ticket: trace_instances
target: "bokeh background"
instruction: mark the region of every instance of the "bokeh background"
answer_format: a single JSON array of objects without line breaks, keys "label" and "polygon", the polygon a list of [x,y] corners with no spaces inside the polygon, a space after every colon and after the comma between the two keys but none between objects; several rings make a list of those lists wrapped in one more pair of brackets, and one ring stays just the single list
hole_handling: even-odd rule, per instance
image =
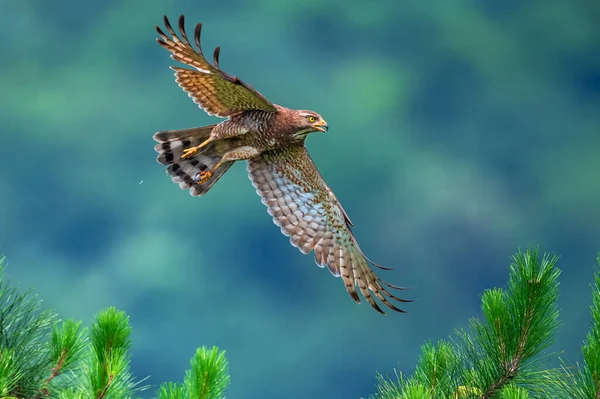
[{"label": "bokeh background", "polygon": [[[89,320],[101,308],[113,305],[130,313],[133,329],[133,373],[154,386],[143,395],[151,397],[162,380],[181,381],[196,347],[217,345],[226,350],[231,369],[230,398],[356,398],[374,393],[375,372],[411,371],[424,341],[446,337],[479,313],[479,295],[483,289],[506,285],[510,255],[529,244],[560,254],[562,327],[557,342],[570,360],[578,360],[580,344],[589,328],[590,285],[600,238],[600,2],[476,0],[448,1],[345,0],[57,1],[3,0],[0,6],[1,61],[0,68],[0,252],[7,256],[9,276],[25,288],[34,285],[46,304],[66,318]],[[329,134],[309,137],[307,145],[320,170],[356,224],[355,233],[365,253],[376,261],[396,270],[379,274],[396,285],[417,286],[405,295],[420,300],[405,307],[409,314],[383,317],[365,305],[354,305],[341,282],[291,246],[272,222],[248,180],[244,164],[235,165],[205,198],[193,198],[172,183],[154,157],[152,134],[159,130],[184,128],[214,123],[174,84],[168,53],[155,43],[155,27],[166,13],[174,21],[184,12],[190,34],[196,21],[204,22],[203,41],[207,53],[220,44],[222,69],[248,81],[276,104],[316,110],[330,122]]]}]

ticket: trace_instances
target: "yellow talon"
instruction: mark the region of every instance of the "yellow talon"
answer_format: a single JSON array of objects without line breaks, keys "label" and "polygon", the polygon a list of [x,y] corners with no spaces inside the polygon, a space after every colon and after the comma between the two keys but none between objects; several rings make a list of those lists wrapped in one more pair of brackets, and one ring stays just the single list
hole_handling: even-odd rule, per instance
[{"label": "yellow talon", "polygon": [[224,161],[223,157],[211,170],[201,171],[196,174],[194,178],[196,182],[196,184],[202,184],[208,181],[212,176],[215,171],[217,171]]},{"label": "yellow talon", "polygon": [[208,181],[212,176],[212,171],[202,171],[198,173],[195,180],[196,180],[196,184],[202,184]]},{"label": "yellow talon", "polygon": [[201,149],[213,141],[209,138],[199,145],[197,146],[185,149],[182,154],[181,159],[187,159],[192,157],[196,155],[200,149]]},{"label": "yellow talon", "polygon": [[191,148],[185,149],[182,154],[181,159],[187,159],[193,157],[198,151],[199,150],[198,147],[193,147]]}]

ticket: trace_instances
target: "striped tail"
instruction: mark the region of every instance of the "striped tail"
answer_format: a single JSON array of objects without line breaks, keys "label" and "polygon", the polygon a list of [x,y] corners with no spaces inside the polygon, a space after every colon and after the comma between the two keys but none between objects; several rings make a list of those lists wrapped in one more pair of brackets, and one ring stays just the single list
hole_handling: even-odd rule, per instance
[{"label": "striped tail", "polygon": [[159,143],[154,147],[158,154],[157,161],[164,165],[168,165],[167,174],[171,177],[173,182],[179,184],[181,189],[190,189],[191,196],[201,196],[207,193],[220,177],[233,165],[234,161],[224,162],[204,184],[197,184],[201,171],[210,170],[221,160],[222,156],[216,149],[216,144],[212,142],[204,147],[194,156],[188,159],[180,159],[185,149],[199,145],[209,138],[212,130],[216,125],[180,130],[163,131],[155,133],[153,139]]}]

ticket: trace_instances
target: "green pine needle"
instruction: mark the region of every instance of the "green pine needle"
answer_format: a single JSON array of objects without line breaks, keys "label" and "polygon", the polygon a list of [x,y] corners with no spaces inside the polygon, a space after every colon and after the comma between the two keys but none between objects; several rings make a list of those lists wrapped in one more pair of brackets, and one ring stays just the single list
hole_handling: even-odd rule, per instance
[{"label": "green pine needle", "polygon": [[561,380],[562,386],[571,398],[592,399],[596,399],[600,398],[600,252],[597,258],[597,268],[594,278],[595,283],[592,287],[592,304],[591,308],[592,326],[585,339],[582,349],[583,365],[576,368],[569,367],[566,365],[563,366],[564,376]]},{"label": "green pine needle", "polygon": [[430,343],[423,345],[421,357],[410,382],[415,381],[421,386],[427,387],[430,393],[430,397],[438,397],[442,398],[451,397],[457,388],[454,383],[457,379],[456,371],[459,359],[453,346],[448,342],[441,340],[435,347]]},{"label": "green pine needle", "polygon": [[135,389],[135,385],[132,381],[129,369],[129,350],[131,346],[130,336],[131,330],[128,316],[124,312],[111,307],[97,314],[95,323],[92,325],[90,337],[93,353],[90,373],[91,393],[96,399],[111,398],[123,398],[132,394]]},{"label": "green pine needle", "polygon": [[197,349],[195,356],[191,359],[191,368],[186,374],[184,381],[188,394],[188,398],[199,399],[218,399],[223,398],[224,392],[229,383],[228,365],[224,351],[220,352],[218,348],[207,349],[205,346]]},{"label": "green pine needle", "polygon": [[1,349],[2,356],[0,356],[0,398],[11,394],[15,388],[19,385],[19,381],[23,379],[23,375],[19,367],[18,362],[19,359],[15,356],[14,351],[5,347]]},{"label": "green pine needle", "polygon": [[170,382],[161,384],[158,396],[159,399],[188,399],[186,388],[183,384],[178,384]]},{"label": "green pine needle", "polygon": [[482,296],[482,306],[483,320],[470,319],[470,332],[462,330],[456,332],[456,339],[453,344],[441,340],[436,346],[424,344],[418,365],[410,378],[399,378],[397,383],[379,376],[377,392],[373,399],[403,398],[407,395],[417,395],[425,389],[428,398],[492,398],[501,396],[508,398],[526,398],[534,394],[540,398],[557,387],[556,371],[543,370],[538,367],[550,356],[542,354],[553,342],[559,323],[556,302],[558,294],[558,278],[561,272],[555,267],[558,257],[548,254],[540,255],[536,248],[513,255],[507,288],[486,290]]},{"label": "green pine needle", "polygon": [[50,346],[49,353],[52,364],[52,368],[51,373],[43,384],[41,391],[44,392],[51,389],[61,388],[57,384],[57,380],[63,380],[59,377],[66,373],[73,372],[76,367],[80,364],[85,354],[86,341],[83,330],[81,328],[81,322],[75,322],[71,320],[67,320],[57,325],[53,328],[49,346]]},{"label": "green pine needle", "polygon": [[509,384],[503,388],[499,395],[499,399],[529,399],[530,397],[528,391],[513,384]]},{"label": "green pine needle", "polygon": [[474,371],[472,384],[483,392],[481,398],[491,398],[510,382],[526,384],[527,381],[519,377],[522,372],[533,366],[535,361],[540,361],[542,351],[552,344],[559,324],[556,301],[558,296],[558,278],[560,271],[555,267],[558,257],[547,254],[540,256],[538,249],[529,249],[524,253],[519,251],[512,259],[507,290],[497,289],[487,290],[482,297],[482,310],[486,323],[475,320],[471,320],[472,338],[465,333],[459,334],[464,359],[467,368]]},{"label": "green pine needle", "polygon": [[52,361],[56,366],[56,368],[59,372],[69,368],[82,357],[86,342],[83,331],[81,327],[81,321],[77,322],[71,320],[67,320],[57,325],[53,328],[50,344],[50,356]]},{"label": "green pine needle", "polygon": [[14,286],[13,287],[5,277],[4,268],[4,258],[0,258],[0,355],[0,395],[8,396],[31,397],[36,394],[40,386],[41,376],[47,376],[51,367],[46,347],[40,346],[48,337],[52,326],[57,318],[55,313],[47,310],[41,310],[40,302],[31,290],[20,294]]},{"label": "green pine needle", "polygon": [[406,387],[399,397],[401,399],[427,399],[431,398],[427,388],[416,381],[407,383]]},{"label": "green pine needle", "polygon": [[406,381],[401,373],[397,375],[397,381],[395,382],[388,377],[380,373],[377,373],[376,376],[378,383],[376,387],[376,391],[377,391],[375,395],[370,395],[368,399],[392,399],[399,398],[402,394],[402,388],[406,386]]}]

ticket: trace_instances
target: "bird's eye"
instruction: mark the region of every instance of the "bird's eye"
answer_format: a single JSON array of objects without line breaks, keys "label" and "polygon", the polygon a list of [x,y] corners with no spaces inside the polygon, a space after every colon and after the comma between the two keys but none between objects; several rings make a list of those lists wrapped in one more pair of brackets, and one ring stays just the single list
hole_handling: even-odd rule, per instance
[{"label": "bird's eye", "polygon": [[310,123],[314,123],[316,120],[317,119],[313,116],[310,116],[309,115],[308,120]]}]

